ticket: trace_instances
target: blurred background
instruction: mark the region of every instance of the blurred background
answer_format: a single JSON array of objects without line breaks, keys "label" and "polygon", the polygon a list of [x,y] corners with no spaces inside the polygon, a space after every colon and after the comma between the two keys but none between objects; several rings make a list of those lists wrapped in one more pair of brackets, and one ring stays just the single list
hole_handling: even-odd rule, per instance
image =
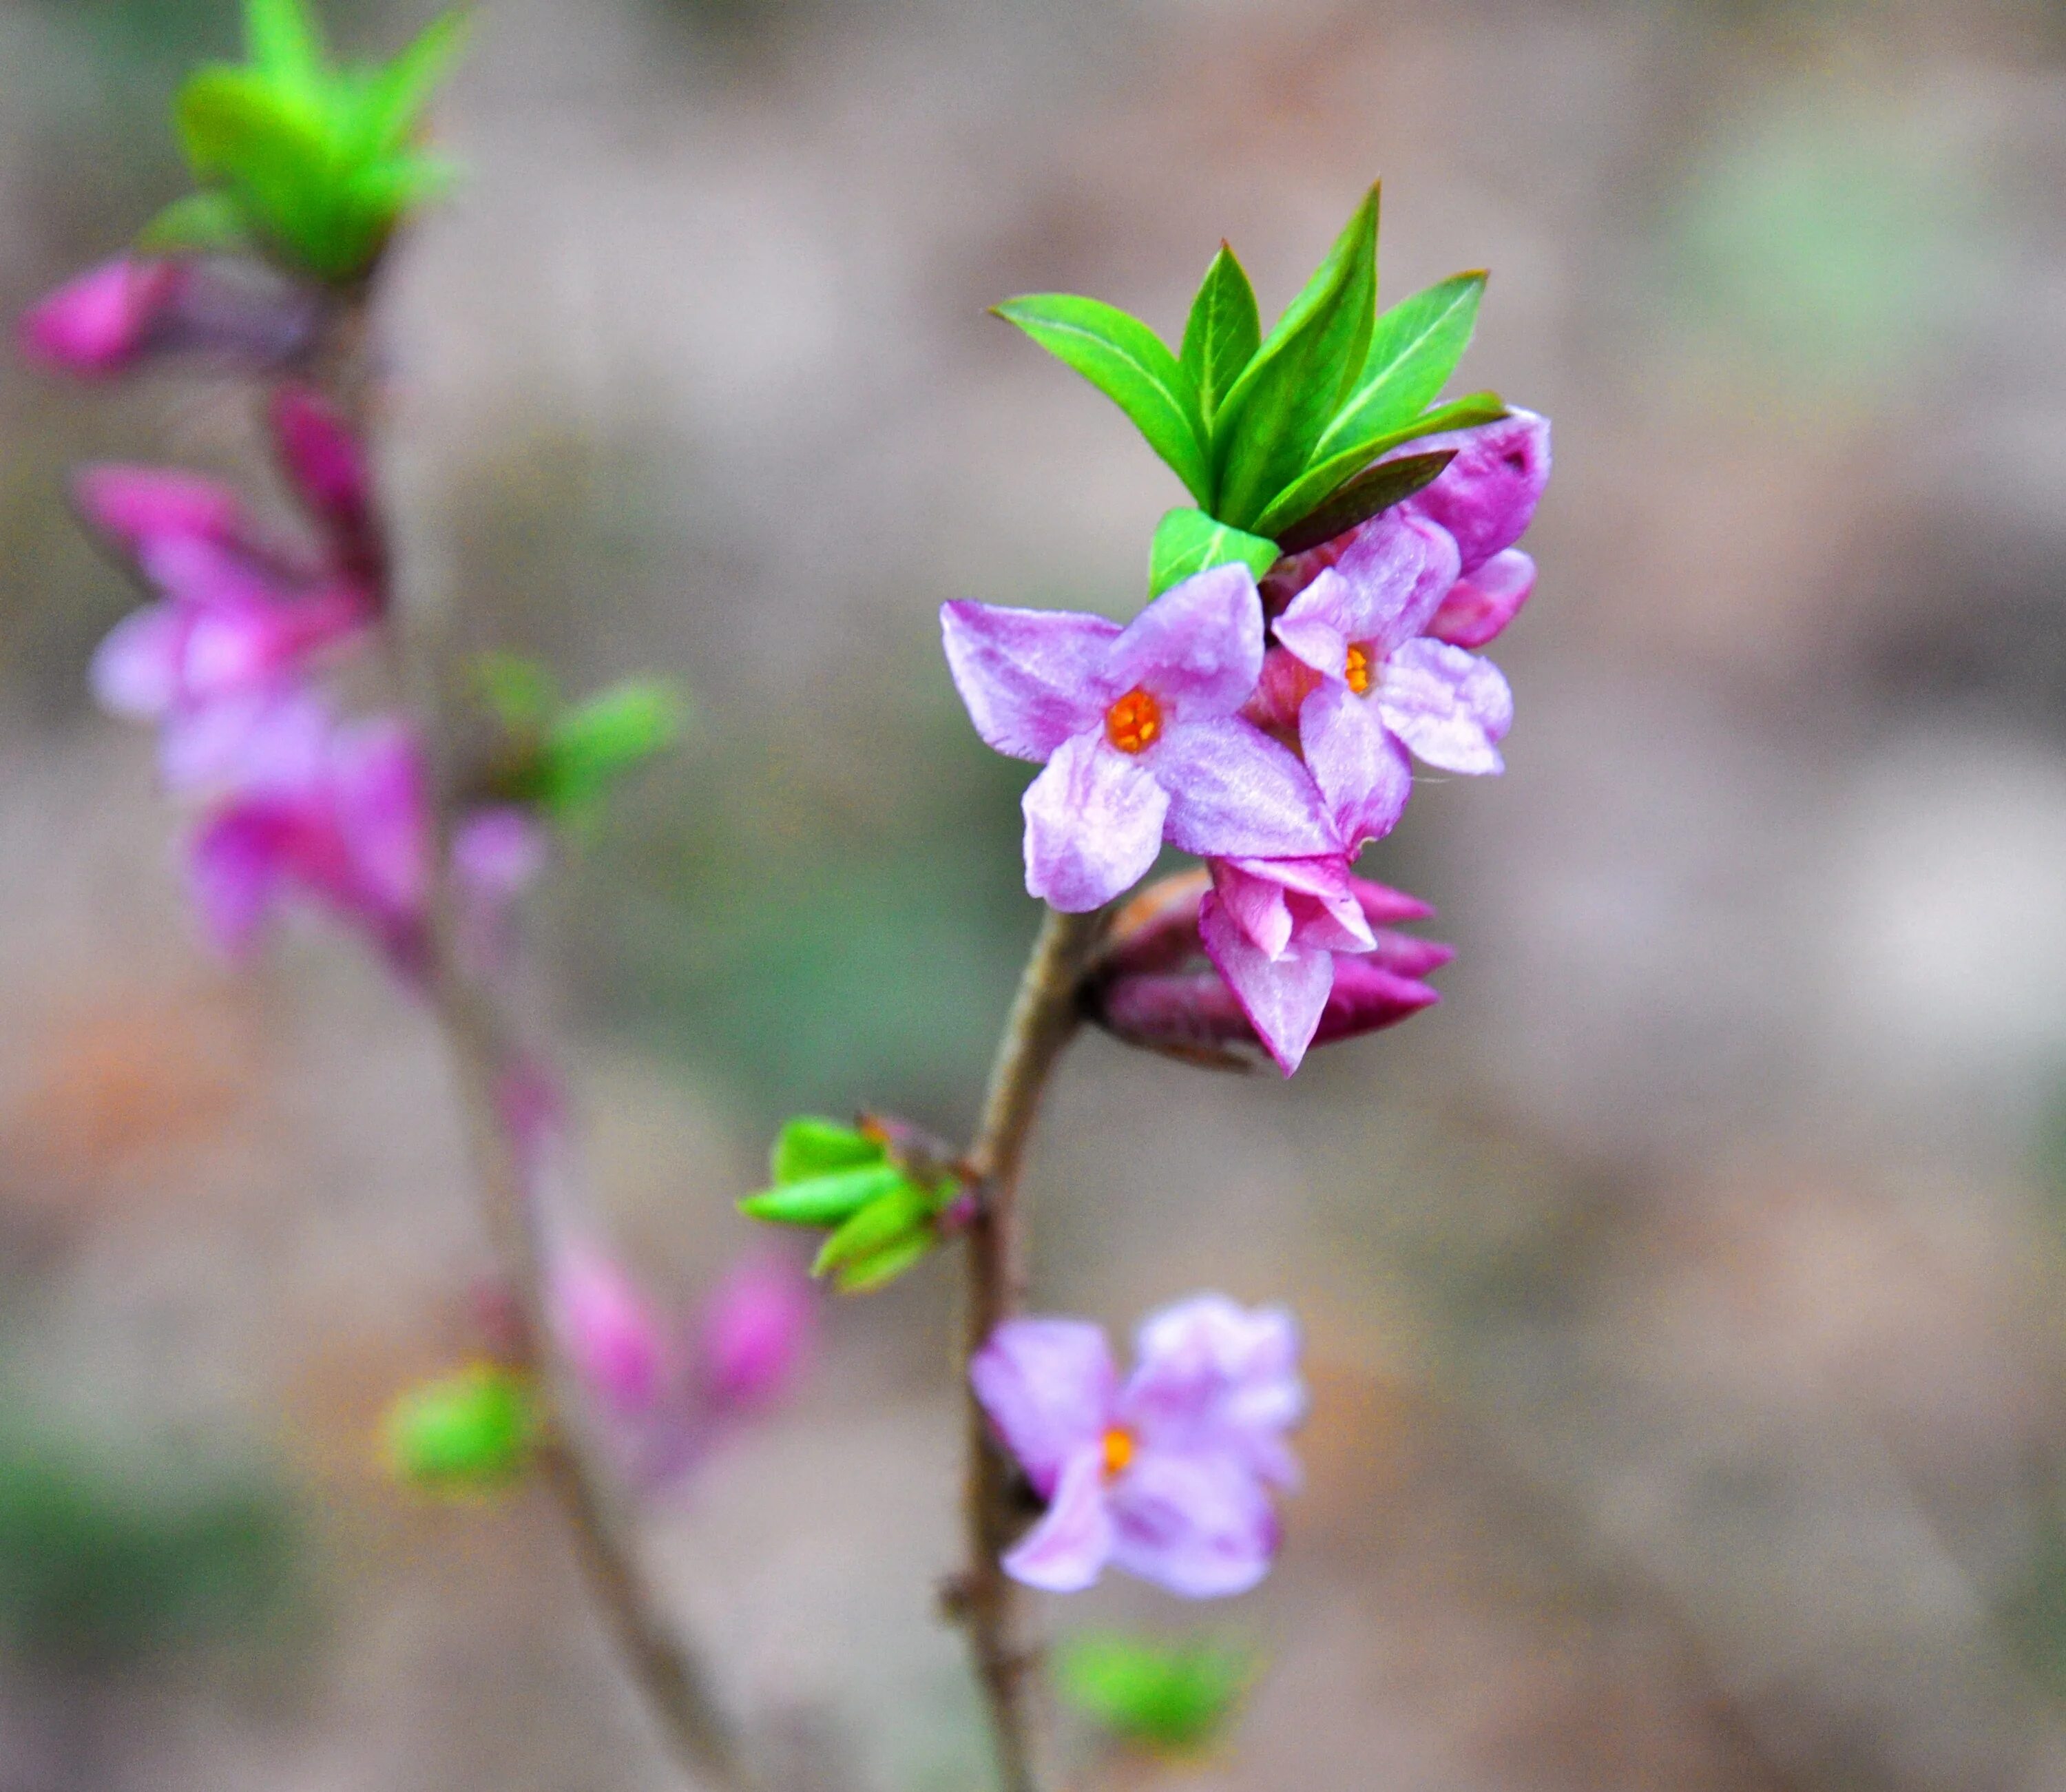
[{"label": "blurred background", "polygon": [[[959,1134],[1035,914],[1017,882],[1017,767],[974,740],[937,651],[942,598],[1129,610],[1172,480],[1109,405],[982,310],[1015,291],[1070,288],[1128,306],[1170,334],[1219,238],[1234,240],[1274,313],[1379,172],[1389,298],[1466,266],[1496,270],[1466,378],[1554,416],[1558,471],[1533,533],[1537,596],[1497,652],[1519,696],[1504,780],[1435,780],[1364,869],[1440,903],[1445,1003],[1398,1032],[1319,1053],[1295,1084],[1209,1076],[1088,1039],[1061,1076],[1033,1158],[1040,1303],[1113,1323],[1201,1286],[1298,1306],[1318,1397],[1281,1568],[1258,1595],[1207,1608],[1112,1584],[1045,1617],[1232,1640],[1269,1664],[1236,1737],[1160,1784],[1353,1792],[2066,1787],[2066,14],[2054,0],[494,0],[440,115],[465,186],[404,248],[388,298],[397,387],[385,468],[418,584],[456,597],[475,640],[539,654],[577,691],[646,667],[677,671],[696,704],[691,736],[562,866],[537,921],[579,1074],[598,1203],[643,1274],[687,1299],[751,1239],[733,1213],[780,1116],[874,1103]],[[148,740],[91,708],[85,660],[132,598],[65,512],[64,469],[87,456],[249,464],[249,399],[197,381],[82,391],[7,364],[0,390],[0,1792],[580,1792],[673,1784],[541,1502],[423,1506],[384,1483],[375,1435],[384,1401],[468,1347],[471,1292],[487,1267],[436,1042],[348,937],[311,922],[242,972],[209,956],[186,909]],[[654,1519],[670,1593],[803,1787],[941,1792],[984,1783],[974,1697],[931,1595],[957,1554],[950,1279],[940,1263],[832,1312],[812,1387]],[[0,0],[0,306],[10,315],[183,191],[164,111],[181,68],[235,45],[231,0]],[[429,14],[416,0],[327,7],[346,48],[385,51]],[[1137,1778],[1071,1731],[1086,1787]]]}]

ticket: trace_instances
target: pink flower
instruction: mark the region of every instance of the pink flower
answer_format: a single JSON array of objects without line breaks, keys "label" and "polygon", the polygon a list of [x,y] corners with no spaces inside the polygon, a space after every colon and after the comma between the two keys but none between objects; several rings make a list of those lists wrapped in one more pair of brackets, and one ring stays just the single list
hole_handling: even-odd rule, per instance
[{"label": "pink flower", "polygon": [[1421,453],[1452,448],[1456,456],[1433,483],[1405,503],[1404,509],[1443,527],[1456,541],[1461,576],[1428,625],[1431,637],[1460,647],[1475,648],[1489,643],[1512,621],[1532,591],[1536,572],[1532,557],[1513,547],[1531,521],[1551,472],[1550,426],[1545,418],[1518,409],[1498,423],[1415,442],[1407,452]]},{"label": "pink flower", "polygon": [[1173,586],[1125,626],[1094,615],[950,602],[942,610],[946,651],[954,680],[980,736],[997,751],[1046,764],[1023,797],[1027,890],[1066,911],[1094,910],[1124,890],[1148,870],[1165,840],[1197,853],[1290,857],[1327,852],[1334,842],[1315,788],[1292,754],[1237,714],[1257,684],[1263,649],[1261,598],[1246,568],[1222,566]]},{"label": "pink flower", "polygon": [[246,949],[283,898],[294,890],[311,896],[362,926],[399,970],[412,973],[420,962],[428,881],[430,829],[419,753],[406,726],[389,718],[338,725],[318,699],[309,695],[279,706],[239,743],[229,793],[208,814],[190,846],[190,875],[206,924],[218,942],[231,951]]},{"label": "pink flower", "polygon": [[679,1368],[675,1346],[666,1324],[635,1283],[607,1255],[581,1242],[563,1246],[552,1265],[548,1294],[549,1316],[561,1348],[577,1379],[608,1417],[620,1423],[639,1421],[654,1413],[668,1392]]},{"label": "pink flower", "polygon": [[28,358],[83,377],[103,377],[124,370],[143,355],[184,282],[184,270],[176,262],[124,257],[106,262],[77,277],[42,300],[22,320],[20,343]]},{"label": "pink flower", "polygon": [[742,1415],[762,1411],[780,1399],[793,1385],[808,1358],[816,1308],[810,1281],[794,1262],[760,1255],[736,1263],[705,1301],[698,1321],[699,1376],[708,1405],[718,1413]]},{"label": "pink flower", "polygon": [[376,590],[383,582],[385,557],[375,508],[371,469],[360,442],[329,400],[310,387],[286,383],[276,390],[269,416],[277,453],[294,493],[326,533],[333,563],[346,578]]},{"label": "pink flower", "polygon": [[991,1423],[1048,1506],[1044,1518],[1003,1559],[1006,1571],[1024,1583],[1059,1593],[1092,1586],[1108,1563],[1187,1597],[1211,1597],[1245,1591],[1264,1578],[1278,1547],[1278,1526],[1268,1490],[1292,1485],[1297,1472],[1283,1436],[1305,1412],[1294,1321],[1279,1308],[1246,1309],[1209,1293],[1166,1308],[1144,1322],[1136,1336],[1136,1368],[1120,1385],[1101,1328],[1070,1319],[1019,1319],[1001,1324],[970,1365],[971,1383]]},{"label": "pink flower", "polygon": [[[1348,874],[1344,861],[1213,862],[1209,873],[1172,879],[1138,899],[1144,912],[1124,911],[1114,929],[1123,943],[1097,975],[1094,1008],[1101,1024],[1129,1042],[1180,1056],[1222,1058],[1230,1046],[1261,1044],[1289,1076],[1310,1048],[1392,1026],[1440,999],[1424,978],[1453,955],[1447,946],[1391,930],[1393,924],[1432,914],[1418,899]],[[1211,968],[1191,967],[1202,953]]]}]

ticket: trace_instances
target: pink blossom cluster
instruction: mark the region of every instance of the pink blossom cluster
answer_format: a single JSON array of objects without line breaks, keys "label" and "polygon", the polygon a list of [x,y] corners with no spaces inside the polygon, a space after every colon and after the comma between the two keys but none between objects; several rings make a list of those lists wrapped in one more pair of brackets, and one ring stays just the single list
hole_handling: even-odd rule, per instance
[{"label": "pink blossom cluster", "polygon": [[1517,411],[1496,423],[1412,444],[1454,456],[1425,489],[1324,545],[1280,561],[1259,585],[1244,566],[1218,566],[1175,585],[1124,626],[1098,615],[950,602],[942,614],[949,667],[980,736],[1000,752],[1045,764],[1023,797],[1027,890],[1064,911],[1091,911],[1120,896],[1147,872],[1166,844],[1206,860],[1213,884],[1196,911],[1201,944],[1250,1026],[1287,1074],[1296,1068],[1330,1012],[1357,1007],[1353,987],[1386,952],[1372,922],[1400,918],[1351,874],[1357,853],[1396,826],[1412,793],[1412,759],[1454,773],[1497,773],[1513,712],[1511,692],[1497,667],[1476,654],[1517,614],[1533,586],[1533,562],[1514,545],[1527,527],[1550,471],[1548,422]]}]

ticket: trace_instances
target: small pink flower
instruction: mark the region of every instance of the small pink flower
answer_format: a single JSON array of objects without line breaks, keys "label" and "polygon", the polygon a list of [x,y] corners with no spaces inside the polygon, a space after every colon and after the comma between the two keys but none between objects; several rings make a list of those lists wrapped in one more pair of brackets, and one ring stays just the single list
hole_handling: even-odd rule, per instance
[{"label": "small pink flower", "polygon": [[705,1301],[699,1317],[696,1359],[705,1397],[714,1411],[740,1415],[762,1411],[781,1398],[794,1384],[807,1359],[815,1324],[816,1303],[811,1282],[798,1265],[784,1259],[755,1256],[735,1265]]},{"label": "small pink flower", "polygon": [[549,1312],[560,1348],[585,1389],[610,1419],[622,1424],[652,1416],[668,1393],[679,1367],[667,1325],[632,1279],[604,1253],[578,1241],[561,1247],[553,1264],[548,1293]]},{"label": "small pink flower", "polygon": [[1070,1319],[1014,1319],[1000,1326],[970,1364],[970,1381],[991,1423],[1048,1506],[1045,1517],[1003,1559],[1006,1571],[1024,1583],[1059,1593],[1092,1586],[1108,1563],[1188,1597],[1213,1597],[1249,1590],[1267,1574],[1280,1537],[1268,1490],[1292,1485],[1297,1471],[1283,1437],[1306,1410],[1295,1323],[1281,1308],[1246,1309],[1208,1293],[1152,1315],[1136,1334],[1136,1368],[1122,1385],[1100,1328]]},{"label": "small pink flower", "polygon": [[106,262],[77,277],[44,298],[24,317],[20,328],[22,351],[34,361],[82,377],[103,377],[121,371],[142,356],[184,282],[184,270],[176,262],[124,257]]}]

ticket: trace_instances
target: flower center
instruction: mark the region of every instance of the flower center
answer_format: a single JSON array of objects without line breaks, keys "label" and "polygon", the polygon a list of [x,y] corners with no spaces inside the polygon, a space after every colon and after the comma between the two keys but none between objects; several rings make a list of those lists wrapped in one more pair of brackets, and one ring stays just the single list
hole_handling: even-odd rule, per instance
[{"label": "flower center", "polygon": [[1345,678],[1351,691],[1359,695],[1367,694],[1371,682],[1372,656],[1367,645],[1351,643],[1347,650]]},{"label": "flower center", "polygon": [[1116,748],[1129,754],[1137,754],[1153,744],[1163,732],[1163,712],[1156,697],[1138,685],[1114,702],[1105,712],[1105,727],[1108,738]]},{"label": "flower center", "polygon": [[1136,1440],[1131,1431],[1123,1427],[1115,1426],[1106,1430],[1102,1439],[1102,1473],[1107,1482],[1114,1479],[1129,1466],[1136,1453]]}]

